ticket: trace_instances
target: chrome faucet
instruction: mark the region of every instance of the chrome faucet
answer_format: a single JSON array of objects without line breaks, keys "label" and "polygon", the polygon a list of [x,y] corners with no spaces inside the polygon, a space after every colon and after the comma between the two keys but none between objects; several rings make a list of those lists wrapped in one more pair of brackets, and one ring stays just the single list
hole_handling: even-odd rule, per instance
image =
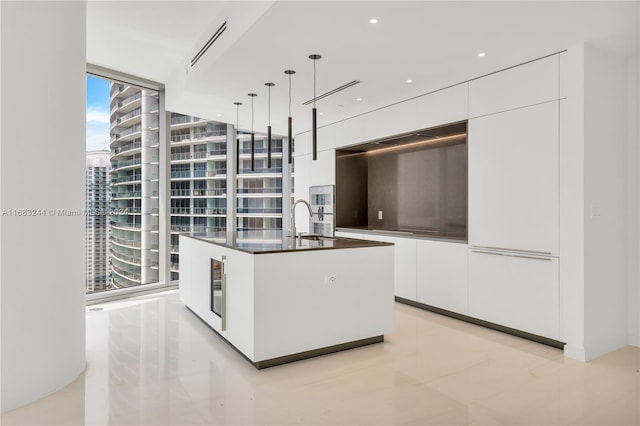
[{"label": "chrome faucet", "polygon": [[306,200],[302,199],[298,199],[298,200],[294,202],[291,208],[291,231],[290,229],[292,239],[295,240],[296,236],[295,215],[295,209],[298,203],[302,203],[305,204],[308,209],[310,217],[314,214],[313,213],[310,205]]}]

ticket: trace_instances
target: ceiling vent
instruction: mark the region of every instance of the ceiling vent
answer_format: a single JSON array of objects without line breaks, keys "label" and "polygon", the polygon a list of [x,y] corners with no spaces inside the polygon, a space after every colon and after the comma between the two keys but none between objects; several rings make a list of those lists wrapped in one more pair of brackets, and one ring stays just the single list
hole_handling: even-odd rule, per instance
[{"label": "ceiling vent", "polygon": [[354,80],[350,82],[336,88],[307,101],[303,103],[303,105],[307,105],[311,104],[315,101],[325,98],[339,92],[362,82],[361,81],[355,80]]},{"label": "ceiling vent", "polygon": [[227,22],[225,21],[216,31],[213,35],[207,42],[194,57],[191,61],[191,67],[193,67],[196,63],[207,51],[212,45],[220,36],[227,28]]}]

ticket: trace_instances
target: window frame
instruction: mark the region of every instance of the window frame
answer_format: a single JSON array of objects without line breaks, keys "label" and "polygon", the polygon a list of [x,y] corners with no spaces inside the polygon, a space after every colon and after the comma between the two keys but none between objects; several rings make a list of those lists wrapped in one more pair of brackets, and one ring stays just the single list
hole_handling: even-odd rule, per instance
[{"label": "window frame", "polygon": [[86,304],[89,305],[128,297],[135,295],[157,292],[177,288],[179,282],[171,280],[170,263],[170,216],[168,216],[170,195],[170,160],[171,150],[169,140],[170,113],[168,114],[165,107],[165,88],[164,84],[96,65],[87,63],[86,68],[86,74],[96,77],[155,91],[158,93],[159,107],[158,106],[159,121],[158,125],[159,139],[158,177],[159,181],[158,195],[159,213],[159,236],[158,259],[159,269],[158,282],[138,286],[93,293],[85,295]]}]

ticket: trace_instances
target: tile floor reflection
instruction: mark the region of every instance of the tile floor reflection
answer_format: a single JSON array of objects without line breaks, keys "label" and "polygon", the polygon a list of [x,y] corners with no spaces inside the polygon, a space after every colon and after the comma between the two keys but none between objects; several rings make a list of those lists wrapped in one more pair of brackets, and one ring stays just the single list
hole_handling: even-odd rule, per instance
[{"label": "tile floor reflection", "polygon": [[588,363],[583,363],[564,358],[560,350],[396,303],[396,331],[386,336],[383,343],[258,371],[209,329],[179,302],[177,290],[98,305],[103,311],[87,311],[87,369],[81,377],[63,390],[27,406],[4,414],[1,418],[2,425],[21,424],[158,425],[219,424],[242,425],[265,424],[281,425],[296,424],[384,425],[399,424],[434,425],[502,424],[507,425],[640,425],[640,352],[639,348],[627,347]]}]

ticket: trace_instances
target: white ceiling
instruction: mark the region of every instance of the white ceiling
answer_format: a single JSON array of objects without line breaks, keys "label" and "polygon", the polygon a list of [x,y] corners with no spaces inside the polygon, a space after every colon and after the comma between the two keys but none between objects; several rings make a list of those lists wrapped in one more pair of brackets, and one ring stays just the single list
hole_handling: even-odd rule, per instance
[{"label": "white ceiling", "polygon": [[[244,102],[240,114],[240,128],[251,128],[250,92],[256,92],[254,129],[263,131],[267,124],[267,82],[273,82],[271,115],[274,131],[283,134],[286,130],[288,80],[283,70],[294,69],[292,111],[297,132],[310,127],[310,108],[300,104],[313,97],[313,63],[307,56],[315,52],[323,57],[317,63],[317,95],[354,80],[363,82],[317,103],[320,125],[332,122],[555,52],[579,42],[591,43],[625,58],[638,57],[639,2],[541,2],[317,1],[260,1],[256,2],[174,1],[89,1],[87,8],[87,62],[164,83],[167,91],[167,108],[174,111],[232,123],[236,120],[234,101]],[[191,59],[225,20],[228,28],[193,68]],[[380,21],[376,24],[368,23],[373,16]],[[485,58],[478,58],[477,52],[486,52]]]}]

